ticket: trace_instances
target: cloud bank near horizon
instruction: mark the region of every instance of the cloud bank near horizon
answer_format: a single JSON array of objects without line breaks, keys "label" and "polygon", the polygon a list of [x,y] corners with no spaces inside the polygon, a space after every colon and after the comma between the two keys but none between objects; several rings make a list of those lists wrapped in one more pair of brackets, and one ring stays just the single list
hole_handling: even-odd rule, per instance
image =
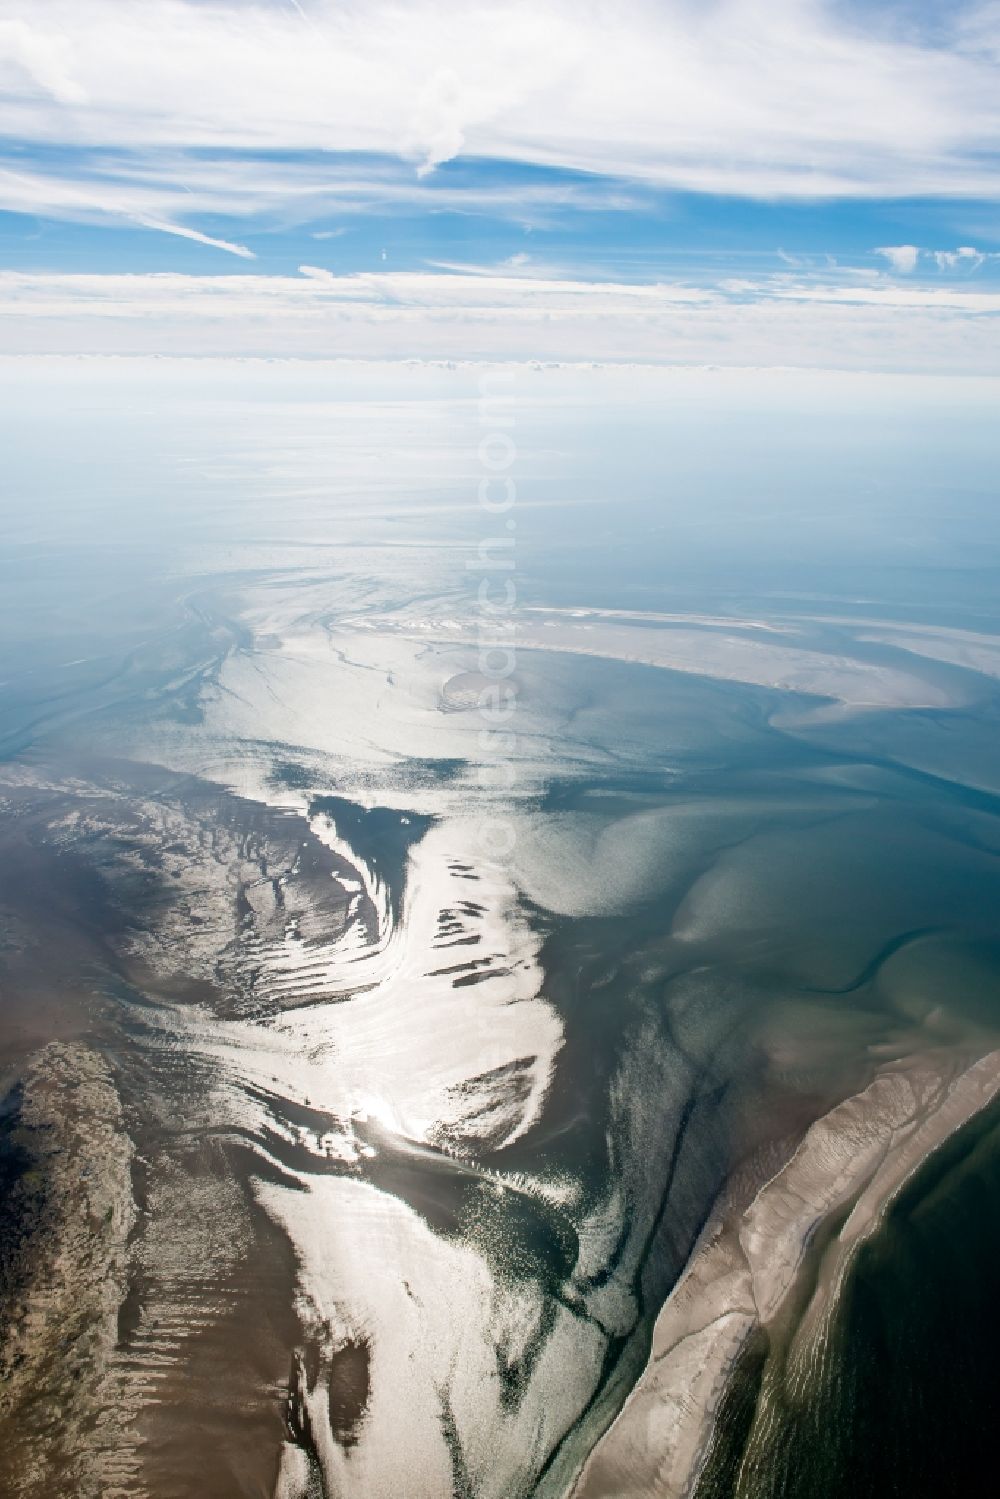
[{"label": "cloud bank near horizon", "polygon": [[662,283],[612,283],[472,270],[336,275],[320,267],[302,266],[299,275],[79,275],[0,272],[0,322],[5,350],[12,353],[89,353],[331,358],[520,360],[791,367],[902,372],[1000,374],[1000,290],[930,287],[881,279],[820,281],[791,273],[754,281],[727,280],[708,286]]}]

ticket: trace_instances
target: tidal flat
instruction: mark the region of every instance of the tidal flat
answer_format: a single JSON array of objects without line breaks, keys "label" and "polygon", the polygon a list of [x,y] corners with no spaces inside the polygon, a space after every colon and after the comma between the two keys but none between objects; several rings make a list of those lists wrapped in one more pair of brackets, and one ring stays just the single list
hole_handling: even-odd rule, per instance
[{"label": "tidal flat", "polygon": [[[660,551],[641,491],[620,544],[608,503],[582,488],[580,533],[565,539],[566,477],[554,460],[579,394],[552,371],[517,408],[525,427],[510,722],[483,720],[483,623],[476,610],[484,519],[468,496],[478,420],[462,371],[397,372],[392,397],[359,413],[350,369],[322,373],[327,426],[283,387],[317,375],[240,368],[216,426],[191,422],[181,481],[149,464],[150,483],[183,497],[147,522],[130,509],[129,471],[108,473],[113,541],[92,566],[88,540],[23,509],[10,519],[0,816],[2,1465],[4,1494],[296,1499],[498,1499],[817,1494],[804,1436],[830,1413],[832,1466],[859,1493],[891,1493],[857,1455],[873,1366],[899,1359],[905,1320],[884,1288],[888,1261],[941,1300],[949,1257],[906,1236],[925,1199],[941,1236],[952,1189],[977,1266],[994,1249],[995,1216],[969,1209],[989,1155],[1000,1040],[1000,789],[992,750],[999,714],[991,563],[963,557],[896,566],[889,521],[873,556],[785,559],[705,560],[690,532]],[[884,1407],[898,1448],[921,1444],[916,1400]],[[111,434],[123,414],[121,373],[97,372],[116,399],[95,406]],[[158,444],[137,419],[130,440],[149,458]],[[375,447],[410,455],[388,476]],[[965,1416],[982,1418],[972,1377]]]}]

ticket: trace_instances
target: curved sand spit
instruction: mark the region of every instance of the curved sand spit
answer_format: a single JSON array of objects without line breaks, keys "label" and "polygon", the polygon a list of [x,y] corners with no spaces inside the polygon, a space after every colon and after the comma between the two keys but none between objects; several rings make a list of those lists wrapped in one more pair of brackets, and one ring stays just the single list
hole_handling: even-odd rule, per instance
[{"label": "curved sand spit", "polygon": [[838,1292],[857,1247],[874,1232],[892,1199],[931,1153],[1000,1091],[1000,1051],[993,1052],[963,1069],[934,1057],[915,1058],[882,1071],[865,1090],[841,1104],[811,1126],[787,1164],[761,1188],[748,1209],[699,1246],[657,1320],[648,1365],[615,1422],[590,1455],[573,1492],[573,1499],[683,1499],[694,1492],[710,1446],[714,1422],[735,1363],[755,1328],[771,1328],[781,1319],[818,1229],[835,1214],[848,1216],[823,1253],[815,1289],[793,1335],[796,1345],[808,1345],[834,1310]]}]

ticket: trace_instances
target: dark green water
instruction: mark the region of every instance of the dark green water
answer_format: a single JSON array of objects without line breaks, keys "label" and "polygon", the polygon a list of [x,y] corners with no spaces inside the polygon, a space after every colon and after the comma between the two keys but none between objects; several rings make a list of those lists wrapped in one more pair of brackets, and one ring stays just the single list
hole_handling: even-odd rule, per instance
[{"label": "dark green water", "polygon": [[878,1235],[862,1248],[847,1280],[832,1332],[804,1396],[796,1398],[783,1380],[782,1349],[767,1347],[763,1338],[748,1352],[719,1429],[721,1437],[698,1489],[698,1499],[838,1499],[849,1495],[883,1499],[991,1495],[997,1492],[997,1420],[1000,1398],[1000,1105],[992,1106],[934,1154],[898,1198]]}]

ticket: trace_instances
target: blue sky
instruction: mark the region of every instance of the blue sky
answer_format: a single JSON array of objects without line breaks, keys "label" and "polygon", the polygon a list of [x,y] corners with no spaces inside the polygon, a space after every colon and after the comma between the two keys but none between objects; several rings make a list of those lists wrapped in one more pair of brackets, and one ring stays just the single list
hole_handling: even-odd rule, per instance
[{"label": "blue sky", "polygon": [[1000,272],[1000,7],[992,0],[941,6],[829,4],[808,0],[596,4],[590,1],[452,5],[416,0],[404,7],[325,0],[142,0],[6,0],[0,20],[0,335],[11,352],[132,352],[789,364],[998,373]]},{"label": "blue sky", "polygon": [[[831,258],[849,268],[884,273],[888,264],[878,247],[913,243],[925,250],[915,273],[929,282],[1000,279],[1000,259],[939,265],[932,252],[972,242],[981,254],[1000,251],[1000,210],[981,200],[915,199],[765,201],[631,184],[578,172],[483,161],[446,163],[417,185],[415,203],[373,202],[345,211],[320,204],[303,222],[291,222],[278,211],[246,216],[206,212],[182,219],[209,236],[250,248],[260,273],[293,274],[305,259],[341,272],[426,269],[444,265],[496,265],[514,260],[567,274],[634,279],[668,276],[708,282],[723,274],[785,272],[793,259],[804,268],[829,269]],[[181,271],[196,274],[233,269],[223,250],[108,216],[92,222],[11,211],[0,213],[0,266],[84,272]],[[81,181],[88,180],[86,159],[79,152],[22,151],[35,170],[56,168]],[[389,158],[358,161],[356,170],[396,176],[397,163]],[[511,193],[512,204],[462,203],[462,193]],[[215,160],[223,174],[227,159]]]}]

